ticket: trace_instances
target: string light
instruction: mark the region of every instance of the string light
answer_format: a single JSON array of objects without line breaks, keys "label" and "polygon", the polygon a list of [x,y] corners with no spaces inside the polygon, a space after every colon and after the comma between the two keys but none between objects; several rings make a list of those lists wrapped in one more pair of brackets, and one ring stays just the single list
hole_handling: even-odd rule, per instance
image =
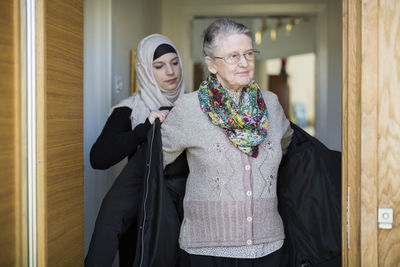
[{"label": "string light", "polygon": [[263,32],[259,31],[257,33],[256,31],[255,38],[255,43],[258,45],[260,45],[262,41],[262,33]]},{"label": "string light", "polygon": [[257,32],[256,31],[255,37],[255,41],[257,45],[260,45],[262,42],[263,32],[267,32],[268,29],[267,20],[268,19],[264,18],[262,20],[261,30]]},{"label": "string light", "polygon": [[[267,19],[272,20],[270,19],[275,20],[277,21],[275,27],[270,30],[269,32],[269,36],[272,41],[274,41],[277,39],[277,35],[280,28],[284,26],[287,37],[288,35],[289,37],[292,32],[294,27],[302,22],[305,23],[308,21],[308,17],[300,18],[285,16],[270,16],[272,17],[268,17],[262,18],[262,22],[261,29],[255,33],[255,43],[259,46],[262,42],[263,35],[268,32],[268,26]],[[288,20],[290,21],[284,24],[283,21],[283,20],[287,21]]]},{"label": "string light", "polygon": [[291,23],[287,23],[289,24],[286,24],[286,35],[290,35],[290,34],[292,30],[293,26]]},{"label": "string light", "polygon": [[277,36],[277,30],[276,29],[272,29],[271,28],[270,35],[271,40],[275,41]]}]

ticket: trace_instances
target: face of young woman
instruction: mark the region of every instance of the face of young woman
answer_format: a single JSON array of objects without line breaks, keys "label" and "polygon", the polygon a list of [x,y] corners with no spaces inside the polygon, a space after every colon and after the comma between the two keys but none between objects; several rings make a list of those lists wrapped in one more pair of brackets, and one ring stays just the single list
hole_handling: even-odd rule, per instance
[{"label": "face of young woman", "polygon": [[[209,70],[216,75],[217,78],[224,88],[234,91],[239,91],[253,79],[254,73],[254,60],[247,60],[244,56],[245,53],[252,51],[253,47],[251,38],[244,34],[228,34],[219,36],[217,47],[213,50],[214,57],[221,57],[219,58],[206,58],[206,62]],[[232,57],[232,55],[238,55],[240,58],[238,62],[233,64],[228,64],[223,58]]]},{"label": "face of young woman", "polygon": [[161,88],[165,90],[173,90],[177,88],[181,79],[181,70],[177,53],[167,53],[153,61],[153,73],[156,81]]}]

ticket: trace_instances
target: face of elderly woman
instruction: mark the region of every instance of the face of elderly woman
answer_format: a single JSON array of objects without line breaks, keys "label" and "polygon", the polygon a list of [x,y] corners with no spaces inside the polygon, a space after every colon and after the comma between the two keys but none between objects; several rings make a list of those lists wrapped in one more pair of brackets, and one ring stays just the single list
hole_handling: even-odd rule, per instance
[{"label": "face of elderly woman", "polygon": [[161,88],[165,90],[173,90],[177,88],[181,79],[181,70],[177,53],[168,53],[161,56],[153,61],[153,71],[154,77],[156,81]]},{"label": "face of elderly woman", "polygon": [[[248,60],[242,55],[246,52],[253,49],[251,38],[244,34],[221,34],[218,39],[217,45],[213,52],[214,58],[206,57],[205,61],[206,61],[209,71],[215,74],[217,78],[224,88],[234,91],[239,91],[253,79],[254,73],[254,60]],[[240,60],[234,64],[229,64],[222,58],[227,58],[233,54],[237,54],[240,55]]]}]

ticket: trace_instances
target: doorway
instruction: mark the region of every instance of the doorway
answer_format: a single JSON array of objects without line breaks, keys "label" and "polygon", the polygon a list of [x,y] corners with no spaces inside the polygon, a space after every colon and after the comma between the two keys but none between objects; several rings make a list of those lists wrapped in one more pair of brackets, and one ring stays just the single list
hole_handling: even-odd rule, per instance
[{"label": "doorway", "polygon": [[[348,197],[344,198],[344,210],[348,209],[351,215],[343,214],[343,227],[347,226],[347,219],[349,219],[349,234],[343,229],[344,266],[358,266],[366,262],[375,265],[385,265],[392,266],[398,264],[398,236],[396,228],[398,224],[398,217],[394,218],[393,231],[378,230],[377,221],[377,204],[394,208],[397,215],[399,206],[394,189],[398,188],[395,178],[399,175],[398,165],[399,159],[395,149],[398,145],[398,118],[396,114],[400,114],[397,102],[398,74],[395,70],[399,69],[397,46],[399,42],[398,32],[399,2],[394,0],[379,0],[364,1],[362,5],[360,0],[344,0],[338,8],[343,7],[343,37],[343,47],[335,45],[343,54],[343,116],[338,112],[333,112],[329,104],[326,112],[319,113],[324,119],[319,127],[322,138],[330,139],[332,133],[329,127],[337,125],[337,117],[343,117],[343,160],[343,195]],[[341,70],[340,60],[330,64],[328,48],[339,41],[328,37],[325,30],[331,26],[327,11],[335,0],[324,3],[311,1],[304,5],[290,3],[254,4],[245,9],[239,4],[227,7],[213,3],[212,15],[226,15],[277,14],[282,12],[291,14],[304,13],[316,15],[321,29],[317,31],[323,48],[318,53],[318,65],[325,70],[318,79],[317,84],[323,89],[317,98],[319,103],[326,104],[331,95],[340,99],[340,93],[331,91],[330,83],[341,85],[342,79],[333,79],[326,75],[331,67]],[[158,2],[162,6],[160,31],[178,42],[179,49],[190,46],[190,27],[189,23],[194,16],[210,15],[210,9],[201,7],[192,2],[177,9],[183,16],[173,21],[168,21],[172,14],[171,10],[182,4],[180,0],[173,0],[167,4]],[[50,33],[46,32],[47,40],[51,50],[45,50],[47,58],[46,64],[64,61],[59,59],[60,49],[56,44],[65,35],[56,33],[70,28],[56,27],[69,21],[63,17],[67,12],[66,5],[77,18],[78,26],[76,31],[80,33],[83,8],[79,5],[62,3],[58,1],[43,1],[47,3],[45,17],[48,23],[53,22],[50,18],[64,21],[49,26]],[[56,179],[43,171],[40,176],[44,184],[42,189],[52,189],[42,194],[41,208],[49,214],[40,214],[51,225],[59,220],[67,222],[65,213],[51,213],[58,208],[57,201],[61,199],[79,199],[79,190],[61,190],[51,186],[52,182],[67,182],[71,187],[71,180]],[[59,92],[71,92],[71,80],[63,69],[50,64],[57,78],[50,82],[60,82],[64,87],[52,86],[51,98],[41,97],[42,103],[51,115],[46,123],[53,122],[62,123],[62,119],[58,120],[60,113],[50,113],[62,104],[66,104],[65,113],[71,115],[70,107],[79,105],[80,101],[64,102],[65,96]],[[45,263],[49,254],[56,261],[65,244],[72,244],[77,241],[65,238],[64,231],[58,227],[52,227],[50,233],[51,241],[44,236],[40,247]],[[50,158],[54,164],[49,170],[55,172],[59,171],[68,166],[68,159],[57,157],[58,153],[66,155],[60,144],[68,139],[47,139],[54,148],[58,148]],[[108,35],[111,23],[106,25],[102,32],[107,36],[102,43],[104,50],[96,51],[100,58],[109,58],[113,37]],[[80,50],[74,50],[72,46],[62,46],[63,51],[74,52],[79,66],[82,55]],[[14,209],[12,205],[5,208],[3,217],[13,225],[18,218],[7,213],[9,208]],[[190,68],[190,53],[184,49],[184,64]],[[81,181],[80,171],[81,165],[77,164],[77,175],[73,175],[79,186]],[[109,75],[110,70],[106,68],[104,77],[110,80],[105,81],[111,89],[112,79]],[[80,106],[74,112],[73,118],[79,121],[82,114]],[[4,188],[13,191],[18,183],[7,183]],[[97,16],[106,15],[107,21],[112,20],[108,8],[105,13]],[[77,75],[77,82],[74,88],[78,88],[83,78]],[[48,147],[43,143],[39,143],[46,156]],[[3,108],[14,111],[14,106],[6,103]],[[103,99],[95,93],[88,95],[93,99]],[[18,153],[14,158],[14,162],[23,162]],[[19,171],[20,167],[9,164],[8,168]],[[81,251],[77,248],[76,257],[83,257]],[[75,229],[78,237],[81,225],[76,224],[80,227],[68,229]],[[14,238],[14,231],[11,231],[6,238]],[[172,31],[180,26],[183,29],[178,33]],[[59,133],[60,127],[53,127],[54,133]],[[81,212],[82,208],[78,203],[75,208]],[[43,252],[51,245],[52,250],[47,250],[48,256]],[[67,136],[80,137],[74,132]],[[110,5],[111,1],[104,1],[103,5]],[[50,136],[62,138],[63,134]],[[17,8],[9,12],[19,13]],[[90,132],[92,128],[85,128],[85,132]],[[13,124],[19,122],[14,116]],[[8,257],[15,257],[13,251]],[[3,101],[11,101],[9,97]],[[41,138],[46,138],[43,132]],[[73,207],[69,212],[74,213]]]},{"label": "doorway", "polygon": [[[316,64],[318,71],[316,78],[317,95],[316,106],[318,116],[317,137],[333,149],[341,150],[341,108],[340,79],[341,81],[340,61],[341,57],[340,38],[332,38],[331,43],[328,48],[328,24],[332,24],[336,28],[332,31],[340,37],[340,24],[341,12],[340,3],[333,4],[328,1],[316,4],[315,2],[306,4],[281,3],[251,4],[244,6],[239,3],[231,3],[227,5],[205,2],[203,6],[189,2],[182,3],[174,0],[162,5],[160,26],[146,27],[142,24],[128,22],[132,25],[138,25],[136,35],[144,36],[153,32],[158,31],[170,37],[176,44],[181,53],[185,70],[185,78],[187,91],[192,91],[195,87],[193,83],[192,36],[193,19],[213,16],[258,17],[287,14],[291,16],[300,15],[313,17],[317,26],[315,34],[315,49],[317,56]],[[101,46],[94,46],[93,42],[85,42],[86,55],[90,55],[90,64],[96,68],[85,67],[85,101],[85,151],[84,155],[85,167],[85,249],[87,247],[102,198],[118,172],[118,168],[108,172],[96,171],[90,168],[89,157],[90,146],[94,142],[101,130],[107,117],[109,109],[124,94],[128,95],[129,87],[125,81],[116,98],[117,85],[115,74],[119,74],[123,82],[126,78],[123,74],[113,71],[116,57],[120,58],[119,68],[129,68],[120,55],[115,54],[114,47],[118,46],[118,39],[123,33],[120,26],[124,20],[130,21],[122,14],[117,20],[116,13],[121,7],[115,7],[113,0],[106,1],[85,1],[85,11],[98,10],[89,14],[85,13],[85,20],[89,20],[85,26],[88,32],[98,33],[97,37],[101,39]],[[328,19],[329,12],[336,14],[338,22],[333,22]],[[127,45],[131,49],[135,48],[140,38]],[[123,47],[119,45],[118,53],[123,56]],[[327,121],[328,117],[332,120],[327,128]],[[206,5],[213,5],[211,14],[210,8]],[[329,99],[336,99],[328,105]],[[329,92],[327,88],[336,88]],[[335,77],[327,75],[328,71]],[[116,33],[111,30],[120,29]],[[92,99],[98,100],[97,104]],[[149,5],[155,3],[150,1]]]}]

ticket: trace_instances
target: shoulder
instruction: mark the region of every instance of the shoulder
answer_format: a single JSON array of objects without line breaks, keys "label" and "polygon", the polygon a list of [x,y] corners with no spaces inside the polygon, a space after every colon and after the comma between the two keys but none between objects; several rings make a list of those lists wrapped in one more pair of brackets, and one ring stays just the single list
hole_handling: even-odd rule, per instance
[{"label": "shoulder", "polygon": [[261,90],[263,97],[265,101],[278,101],[277,95],[274,93],[270,91],[266,90]]},{"label": "shoulder", "polygon": [[112,107],[109,113],[109,119],[116,119],[129,118],[132,112],[132,107],[128,105],[117,105],[113,107]]},{"label": "shoulder", "polygon": [[191,124],[191,121],[196,120],[201,112],[200,106],[198,98],[198,91],[189,93],[183,95],[176,101],[174,106],[167,117],[165,121],[163,122],[162,127],[177,122],[181,124]]},{"label": "shoulder", "polygon": [[199,91],[194,91],[196,92],[187,93],[181,96],[175,103],[173,110],[176,109],[180,109],[191,110],[196,107],[199,107],[198,92]]},{"label": "shoulder", "polygon": [[198,91],[193,91],[195,92],[187,93],[183,94],[176,102],[177,104],[181,102],[184,103],[192,103],[197,101],[198,103]]},{"label": "shoulder", "polygon": [[110,115],[110,117],[113,116],[117,115],[118,116],[127,116],[129,117],[132,111],[133,110],[129,107],[125,106],[121,106],[119,107],[115,107],[112,111]]},{"label": "shoulder", "polygon": [[262,90],[263,98],[265,103],[267,107],[268,113],[269,115],[274,116],[282,117],[286,118],[284,114],[283,109],[278,98],[276,94],[270,91]]},{"label": "shoulder", "polygon": [[281,108],[281,106],[278,98],[276,94],[270,91],[265,90],[261,90],[265,104],[266,104],[269,110],[272,109]]},{"label": "shoulder", "polygon": [[139,96],[136,92],[134,95],[130,96],[129,97],[122,100],[116,105],[112,107],[110,112],[112,112],[116,109],[123,107],[126,107],[131,109],[132,111],[135,108],[137,100],[138,100]]}]

